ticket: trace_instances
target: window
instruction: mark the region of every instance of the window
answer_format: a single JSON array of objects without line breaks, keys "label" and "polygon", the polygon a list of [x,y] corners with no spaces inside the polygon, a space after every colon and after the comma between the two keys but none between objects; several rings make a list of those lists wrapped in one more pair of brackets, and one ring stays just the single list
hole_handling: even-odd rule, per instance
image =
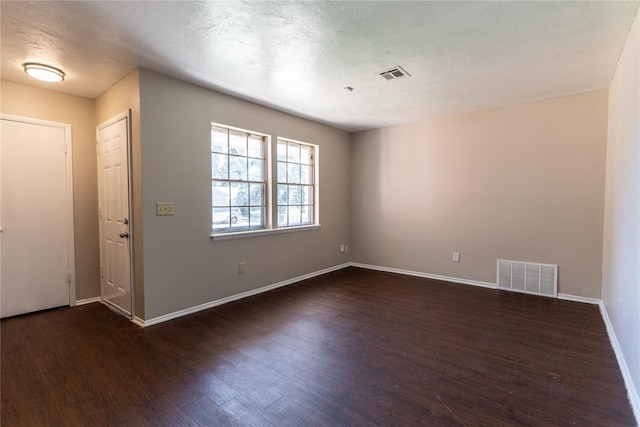
[{"label": "window", "polygon": [[[273,151],[269,136],[262,133],[211,123],[212,235],[215,241],[261,234],[291,232],[302,229],[318,228],[318,188],[317,184],[318,162],[318,146],[279,137]],[[277,172],[273,180],[271,173],[274,166]]]},{"label": "window", "polygon": [[212,229],[214,233],[219,233],[263,229],[267,227],[267,169],[268,137],[259,133],[213,124],[211,134],[212,196]]},{"label": "window", "polygon": [[313,145],[279,138],[277,142],[277,224],[278,228],[315,224],[316,193],[315,177],[317,147]]}]

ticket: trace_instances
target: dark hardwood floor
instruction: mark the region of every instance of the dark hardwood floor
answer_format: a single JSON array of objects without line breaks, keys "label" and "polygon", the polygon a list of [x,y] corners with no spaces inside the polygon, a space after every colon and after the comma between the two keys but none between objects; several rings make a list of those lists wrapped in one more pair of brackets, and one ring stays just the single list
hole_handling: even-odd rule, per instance
[{"label": "dark hardwood floor", "polygon": [[395,426],[474,426],[523,425],[630,426],[635,424],[619,369],[597,306],[471,287],[354,268],[349,268],[142,330],[100,304],[49,311],[1,321],[1,422],[3,426],[101,426],[179,426],[204,425],[297,426],[372,425]]}]

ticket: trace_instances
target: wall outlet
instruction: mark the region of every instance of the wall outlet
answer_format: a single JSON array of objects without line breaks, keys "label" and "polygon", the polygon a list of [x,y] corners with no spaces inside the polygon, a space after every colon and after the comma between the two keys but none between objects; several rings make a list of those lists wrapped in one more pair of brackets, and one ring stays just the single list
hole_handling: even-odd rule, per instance
[{"label": "wall outlet", "polygon": [[346,245],[342,244],[340,246],[340,253],[345,253],[345,246]]},{"label": "wall outlet", "polygon": [[245,262],[239,262],[238,265],[238,274],[240,274],[240,275],[245,273]]},{"label": "wall outlet", "polygon": [[174,202],[157,202],[156,205],[156,215],[159,216],[171,216],[175,215],[175,207]]},{"label": "wall outlet", "polygon": [[453,252],[452,257],[452,261],[455,262],[460,262],[460,253],[458,252]]},{"label": "wall outlet", "polygon": [[348,253],[349,251],[349,246],[347,245],[345,245],[345,253]]}]

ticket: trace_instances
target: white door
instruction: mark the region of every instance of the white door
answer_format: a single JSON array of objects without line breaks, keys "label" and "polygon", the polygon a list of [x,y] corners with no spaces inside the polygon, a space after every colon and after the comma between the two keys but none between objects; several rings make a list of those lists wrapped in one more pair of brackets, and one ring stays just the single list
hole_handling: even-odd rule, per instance
[{"label": "white door", "polygon": [[75,303],[75,286],[72,287],[73,259],[73,209],[70,125],[58,124],[8,116],[3,116],[1,121],[0,156],[0,287],[0,317],[6,317]]},{"label": "white door", "polygon": [[116,118],[97,128],[98,147],[100,218],[101,285],[101,294],[103,302],[128,315],[132,314],[130,247],[129,227],[130,223],[129,210],[128,126],[128,116]]}]

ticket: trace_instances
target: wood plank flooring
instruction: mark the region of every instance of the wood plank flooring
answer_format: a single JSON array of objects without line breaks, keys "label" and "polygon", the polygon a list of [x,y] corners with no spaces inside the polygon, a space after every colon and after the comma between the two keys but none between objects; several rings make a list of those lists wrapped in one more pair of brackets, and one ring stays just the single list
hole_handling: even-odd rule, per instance
[{"label": "wood plank flooring", "polygon": [[555,300],[354,268],[349,268],[152,327],[139,328],[100,304],[55,310],[1,321],[1,425],[6,426],[320,426],[479,426],[520,425],[635,426],[620,372],[597,306]]}]

